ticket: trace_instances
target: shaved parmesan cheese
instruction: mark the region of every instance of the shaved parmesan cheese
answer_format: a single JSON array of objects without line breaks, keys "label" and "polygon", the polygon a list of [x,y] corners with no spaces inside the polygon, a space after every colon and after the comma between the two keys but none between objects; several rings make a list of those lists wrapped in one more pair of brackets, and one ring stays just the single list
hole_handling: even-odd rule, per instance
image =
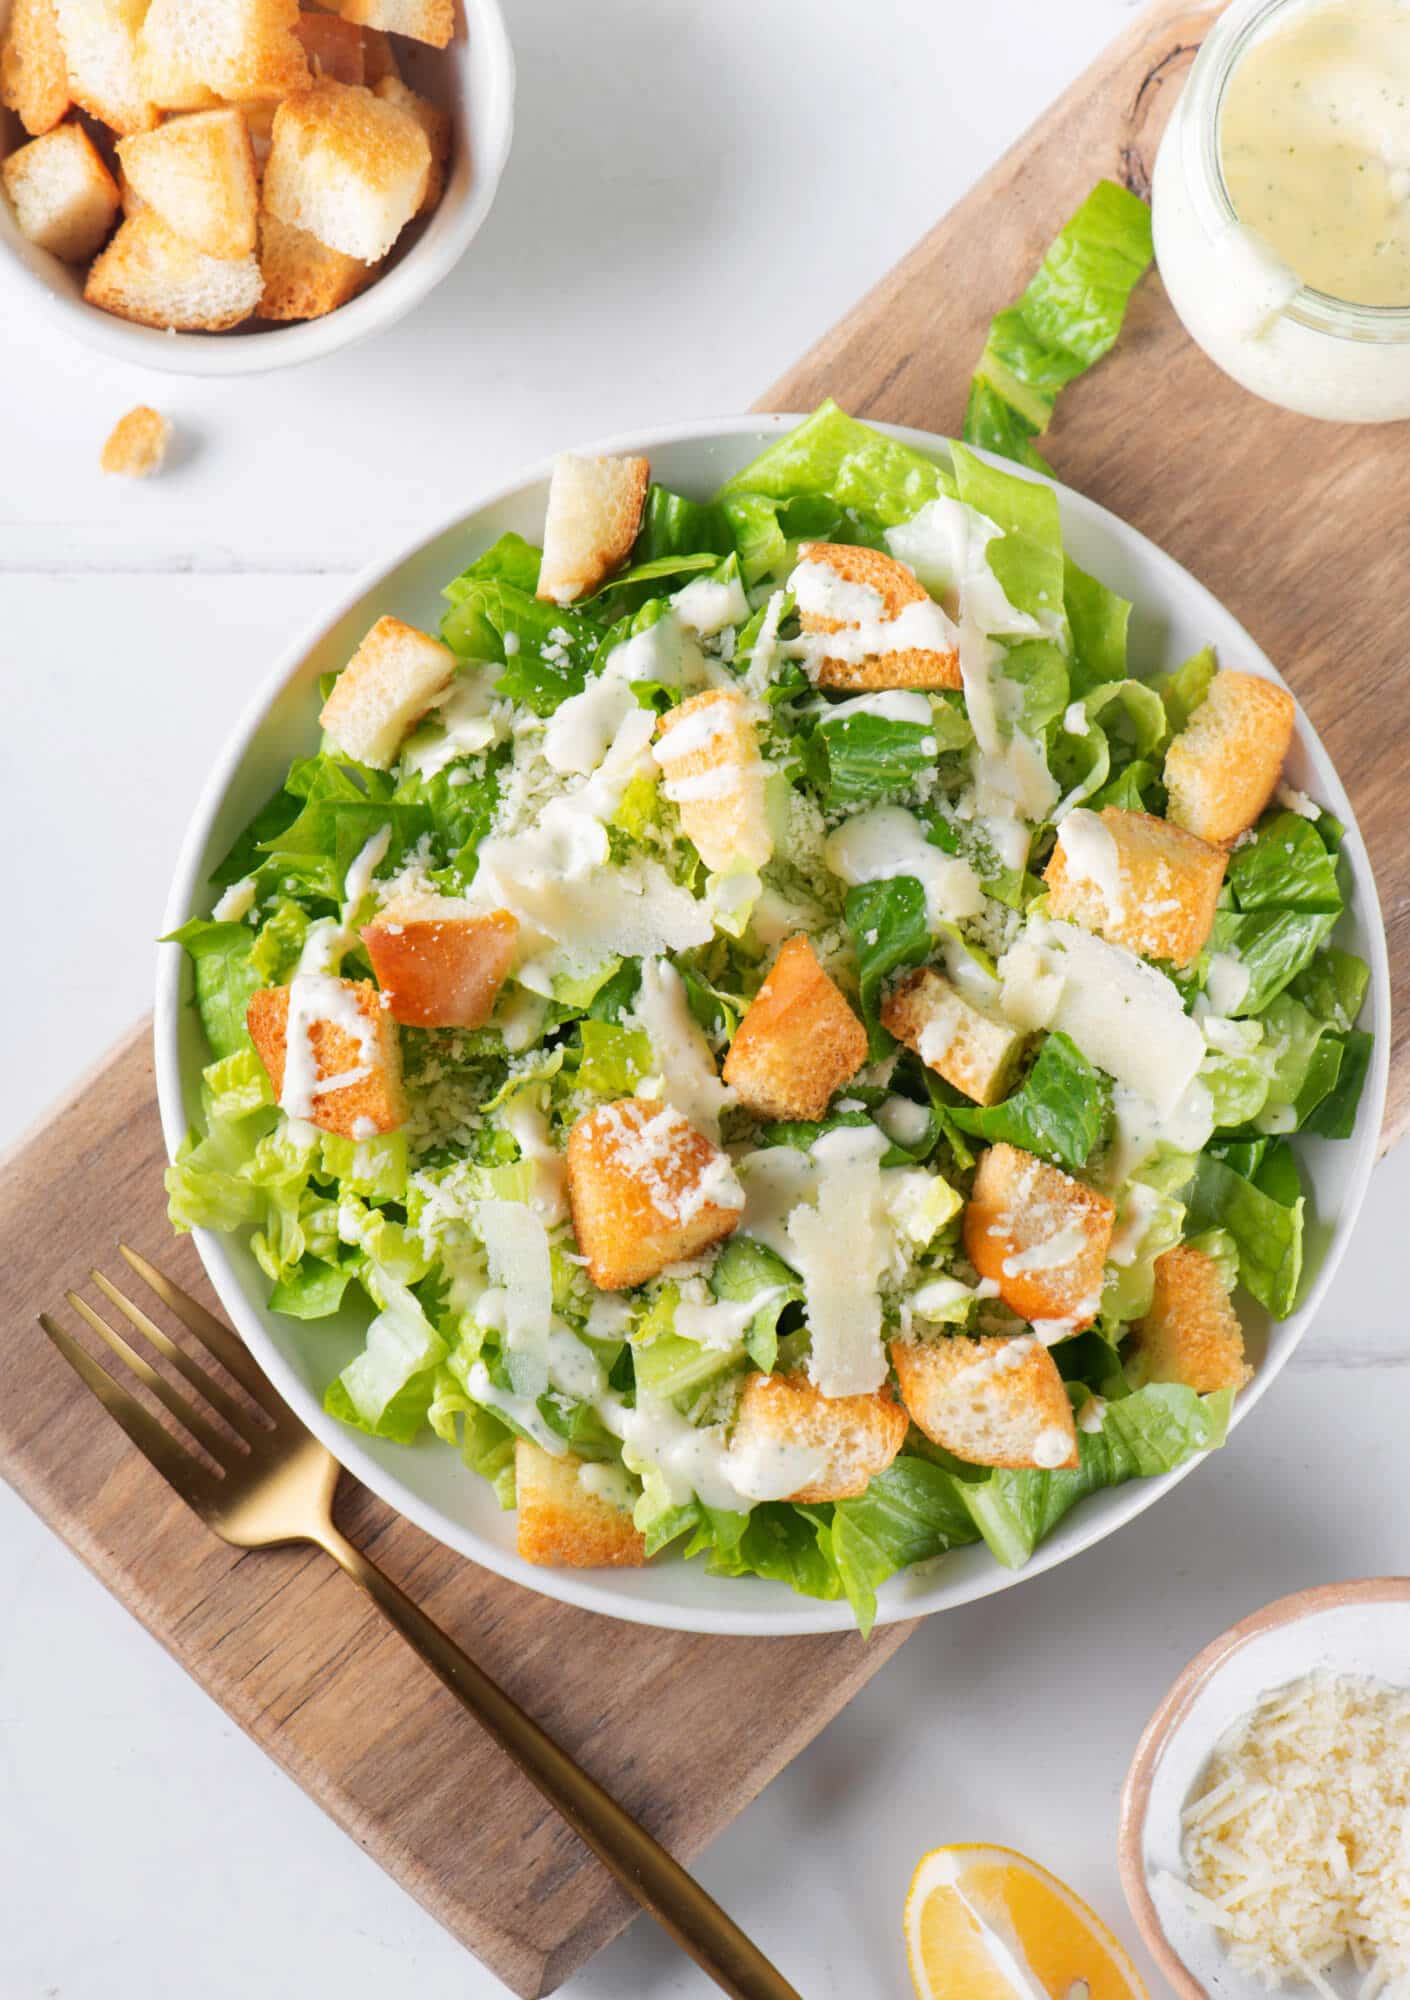
[{"label": "shaved parmesan cheese", "polygon": [[552,1281],[548,1239],[541,1217],[523,1203],[489,1199],[481,1204],[476,1218],[494,1282],[505,1290],[504,1341],[515,1393],[535,1398],[549,1387],[549,1333],[552,1308]]},{"label": "shaved parmesan cheese", "polygon": [[788,1260],[798,1270],[805,1288],[805,1312],[811,1335],[810,1378],[825,1397],[837,1397],[874,1392],[886,1379],[887,1363],[881,1335],[882,1313],[879,1283],[889,1261],[890,1244],[879,1161],[888,1148],[884,1134],[872,1128],[839,1128],[817,1140],[810,1151],[818,1172],[816,1207],[801,1206],[787,1218]]},{"label": "shaved parmesan cheese", "polygon": [[1195,1914],[1222,1931],[1232,1965],[1272,1986],[1303,1980],[1330,1992],[1322,1976],[1349,1953],[1366,1994],[1405,1991],[1410,1980],[1410,1862],[1404,1833],[1410,1805],[1410,1690],[1359,1678],[1318,1673],[1273,1691],[1219,1742],[1183,1814],[1187,1883],[1165,1880]]},{"label": "shaved parmesan cheese", "polygon": [[[1003,1011],[1015,1025],[1028,1025],[1038,1010],[1046,1014],[1045,1024],[1066,1033],[1089,1060],[1151,1104],[1159,1116],[1169,1116],[1193,1080],[1204,1054],[1204,1038],[1197,1023],[1184,1013],[1177,989],[1166,977],[1121,946],[1111,944],[1075,925],[1037,919],[1029,925],[1022,960],[1013,952],[999,963],[1004,983]],[[1028,992],[1040,970],[1061,977],[1061,988],[1049,1012],[1050,989],[1044,992],[1041,1010],[1031,1004]]]}]

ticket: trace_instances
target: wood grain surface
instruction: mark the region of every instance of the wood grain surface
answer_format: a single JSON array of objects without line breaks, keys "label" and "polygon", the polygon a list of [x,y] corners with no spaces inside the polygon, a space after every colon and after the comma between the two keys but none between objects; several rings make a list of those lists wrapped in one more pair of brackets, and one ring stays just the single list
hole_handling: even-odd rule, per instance
[{"label": "wood grain surface", "polygon": [[[1263,404],[1224,376],[1184,334],[1153,271],[1136,292],[1117,349],[1064,393],[1042,450],[1058,477],[1149,535],[1225,602],[1290,682],[1340,770],[1368,844],[1387,927],[1393,994],[1393,1039],[1383,1147],[1396,1143],[1410,1123],[1410,815],[1400,791],[1410,765],[1410,697],[1403,682],[1410,648],[1410,596],[1400,574],[1410,516],[1410,454],[1406,426],[1329,425]],[[831,393],[854,415],[958,435],[971,371],[993,312],[1012,301],[1064,220],[1103,174],[1148,197],[1156,143],[1201,38],[1220,9],[1156,0],[933,231],[765,397],[760,407],[805,412]]]},{"label": "wood grain surface", "polygon": [[[34,1325],[42,1308],[82,1331],[62,1297],[70,1287],[103,1304],[86,1274],[93,1265],[138,1291],[115,1250],[122,1237],[215,1307],[189,1238],[175,1242],[167,1225],[148,1027],[144,1024],[0,1170],[0,1242],[5,1264],[6,1395],[0,1401],[0,1472],[219,1704],[384,1867],[519,1995],[548,1994],[626,1924],[636,1908],[325,1555],[306,1549],[241,1554],[218,1541],[142,1460]],[[341,1526],[682,1859],[695,1856],[883,1665],[913,1628],[775,1641],[663,1633],[553,1603],[462,1560],[345,1478],[337,1511]]]},{"label": "wood grain surface", "polygon": [[[305,1551],[239,1556],[210,1537],[101,1415],[32,1325],[94,1263],[112,1268],[121,1234],[200,1293],[206,1286],[189,1243],[173,1245],[164,1220],[160,1142],[145,1029],[138,1032],[0,1172],[0,1244],[6,1260],[7,1396],[0,1405],[0,1471],[234,1718],[391,1873],[521,1995],[549,1993],[630,1919],[622,1894],[322,1555]],[[1226,602],[1290,679],[1340,767],[1371,847],[1389,931],[1397,1013],[1386,1143],[1410,1123],[1410,1071],[1400,1004],[1410,972],[1410,817],[1399,808],[1398,775],[1410,762],[1410,707],[1397,684],[1410,618],[1396,558],[1410,501],[1410,459],[1398,430],[1323,426],[1259,405],[1219,374],[1182,334],[1154,274],[1138,290],[1117,352],[1066,393],[1044,450],[1059,474],[1167,547]],[[341,1523],[683,1858],[694,1856],[895,1652],[911,1627],[856,1637],[763,1641],[654,1633],[553,1604],[462,1562],[348,1481]],[[916,250],[762,400],[760,408],[805,410],[831,394],[856,414],[954,434],[989,317],[1016,294],[1061,222],[1103,173],[1147,193],[1155,139],[1213,12],[1157,0]]]}]

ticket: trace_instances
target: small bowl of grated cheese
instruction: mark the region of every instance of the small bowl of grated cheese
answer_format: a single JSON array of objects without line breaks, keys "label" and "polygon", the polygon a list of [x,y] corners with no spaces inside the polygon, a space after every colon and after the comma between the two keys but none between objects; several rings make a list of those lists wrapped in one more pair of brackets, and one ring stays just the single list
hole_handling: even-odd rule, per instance
[{"label": "small bowl of grated cheese", "polygon": [[1120,1866],[1127,1899],[1145,1942],[1181,2000],[1238,2000],[1276,1990],[1334,2000],[1398,2000],[1410,1995],[1410,1579],[1386,1578],[1334,1584],[1282,1598],[1224,1633],[1186,1667],[1148,1724],[1126,1778],[1121,1807]]}]

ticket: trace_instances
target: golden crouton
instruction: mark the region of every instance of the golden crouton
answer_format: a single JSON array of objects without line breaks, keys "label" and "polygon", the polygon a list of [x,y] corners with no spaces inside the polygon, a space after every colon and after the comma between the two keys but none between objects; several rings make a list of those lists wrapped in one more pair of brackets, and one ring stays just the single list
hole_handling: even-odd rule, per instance
[{"label": "golden crouton", "polygon": [[204,254],[171,230],[151,208],[145,207],[127,218],[90,268],[84,290],[85,301],[136,323],[166,329],[217,332],[233,327],[251,316],[258,302],[262,285],[257,258],[217,259]]},{"label": "golden crouton", "polygon": [[280,221],[262,210],[259,219],[258,257],[264,285],[257,309],[260,318],[282,322],[313,319],[328,314],[358,294],[375,277],[378,267],[319,243],[311,234]]},{"label": "golden crouton", "polygon": [[387,74],[375,81],[369,78],[376,95],[384,101],[399,105],[417,120],[426,136],[431,154],[431,170],[419,213],[428,213],[436,207],[444,191],[447,165],[451,147],[451,122],[448,114],[427,99],[410,90],[396,74]]},{"label": "golden crouton", "polygon": [[1032,1336],[973,1338],[955,1335],[922,1342],[896,1340],[891,1345],[891,1358],[909,1416],[931,1441],[968,1463],[1012,1469],[1070,1470],[1079,1464],[1076,1428],[1068,1395],[1050,1351]]},{"label": "golden crouton", "polygon": [[891,1464],[904,1442],[908,1426],[907,1416],[885,1387],[874,1393],[827,1398],[806,1379],[753,1373],[747,1379],[740,1398],[730,1444],[731,1456],[746,1460],[756,1453],[765,1469],[770,1448],[794,1446],[823,1454],[823,1462],[799,1489],[782,1497],[801,1503],[823,1503],[862,1495],[872,1478]]},{"label": "golden crouton", "polygon": [[1060,1170],[1003,1141],[988,1148],[979,1162],[964,1220],[965,1250],[980,1275],[996,1283],[1006,1305],[1029,1322],[1056,1322],[1076,1333],[1090,1324],[1097,1314],[1115,1213],[1113,1202]]},{"label": "golden crouton", "polygon": [[155,474],[161,467],[170,435],[171,423],[160,413],[146,405],[134,407],[120,419],[103,448],[100,461],[102,473],[142,478]]},{"label": "golden crouton", "polygon": [[1294,733],[1296,706],[1288,691],[1260,676],[1220,670],[1183,731],[1168,746],[1164,767],[1169,816],[1176,824],[1208,841],[1228,846],[1253,825],[1273,795]]},{"label": "golden crouton", "polygon": [[636,1531],[630,1510],[618,1504],[606,1480],[595,1478],[596,1469],[569,1452],[556,1457],[520,1437],[514,1446],[517,1501],[517,1546],[519,1554],[535,1564],[577,1567],[642,1566],[646,1560],[644,1537]]},{"label": "golden crouton", "polygon": [[501,910],[482,915],[470,913],[461,901],[433,896],[407,896],[386,904],[361,935],[379,985],[397,1022],[414,1026],[480,1028],[488,1019],[514,956],[519,923],[512,914]]},{"label": "golden crouton", "polygon": [[68,122],[16,149],[0,163],[0,172],[21,232],[31,241],[68,263],[81,263],[94,254],[111,231],[119,215],[120,197],[117,185],[82,126]]},{"label": "golden crouton", "polygon": [[1057,842],[1045,872],[1050,910],[1054,917],[1073,920],[1112,943],[1149,957],[1189,966],[1209,939],[1227,860],[1224,850],[1164,819],[1109,806],[1097,814],[1081,808],[1071,811],[1059,824]]},{"label": "golden crouton", "polygon": [[1242,1329],[1215,1261],[1196,1248],[1182,1243],[1156,1258],[1154,1266],[1154,1289],[1150,1309],[1134,1328],[1131,1342],[1132,1378],[1136,1383],[1179,1382],[1202,1394],[1225,1388],[1240,1390],[1253,1378],[1245,1357]]},{"label": "golden crouton", "polygon": [[686,1261],[732,1233],[740,1221],[744,1197],[728,1157],[671,1105],[623,1098],[580,1117],[570,1133],[567,1149],[568,1192],[576,1238],[594,1286],[609,1291],[640,1284],[675,1263]]},{"label": "golden crouton", "polygon": [[54,15],[64,53],[69,92],[74,103],[118,134],[151,129],[159,120],[159,111],[146,88],[139,60],[138,36],[148,0],[53,0]]},{"label": "golden crouton", "polygon": [[969,1003],[948,979],[929,966],[910,974],[891,994],[881,1008],[881,1021],[891,1034],[915,1052],[927,1066],[980,1105],[991,1105],[1007,1094],[1027,1037],[1005,1022],[990,1017]]},{"label": "golden crouton", "polygon": [[[362,1039],[332,1021],[315,1019],[308,1028],[308,1041],[319,1080],[351,1075],[359,1079],[332,1090],[313,1092],[309,1117],[320,1129],[354,1139],[394,1130],[406,1121],[407,1109],[401,1083],[400,1046],[395,1026],[372,982],[343,980],[337,982],[352,998],[371,1035],[371,1059],[365,1054]],[[277,1099],[282,1097],[285,1077],[291,988],[284,986],[256,990],[247,1007],[247,1027]]]},{"label": "golden crouton", "polygon": [[307,88],[312,78],[298,31],[298,0],[150,0],[142,26],[140,46],[143,79],[149,95],[166,110],[208,108],[214,100],[276,101]]},{"label": "golden crouton", "polygon": [[63,119],[70,105],[68,74],[52,0],[13,0],[8,22],[0,42],[0,105],[15,112],[27,133],[36,137],[52,129]]},{"label": "golden crouton", "polygon": [[392,42],[384,31],[363,25],[360,31],[363,45],[364,81],[367,86],[374,89],[387,77],[401,81],[401,72]]},{"label": "golden crouton", "polygon": [[771,858],[772,843],[765,803],[765,767],[759,752],[757,733],[744,697],[732,689],[710,689],[691,697],[659,719],[654,757],[665,773],[664,794],[677,806],[682,828],[710,870],[723,870],[738,864],[758,870]]},{"label": "golden crouton", "polygon": [[455,21],[454,0],[338,0],[338,11],[344,19],[365,27],[404,35],[439,48],[446,47],[454,35]]},{"label": "golden crouton", "polygon": [[366,82],[365,47],[362,32],[357,26],[332,14],[301,11],[298,17],[296,30],[315,81],[325,76],[339,83],[361,86]]},{"label": "golden crouton", "polygon": [[306,230],[327,245],[370,263],[382,259],[422,204],[431,173],[430,146],[419,122],[409,111],[366,90],[326,80],[283,101],[275,116],[271,149],[264,169],[263,199],[266,209],[280,220]]},{"label": "golden crouton", "polygon": [[375,623],[332,688],[320,716],[320,725],[342,752],[379,770],[391,767],[403,737],[449,683],[456,669],[456,657],[442,643],[386,614]]},{"label": "golden crouton", "polygon": [[831,1098],[865,1063],[868,1051],[867,1033],[838,988],[820,966],[809,938],[800,934],[784,943],[768,975],[739,1024],[724,1064],[723,1075],[746,1107],[758,1117],[772,1119],[821,1119]]},{"label": "golden crouton", "polygon": [[[874,655],[858,661],[833,656],[822,659],[817,684],[832,688],[941,690],[962,688],[958,651],[917,647]],[[882,552],[860,546],[818,543],[801,545],[799,562],[822,565],[842,582],[873,592],[880,601],[880,614],[887,622],[896,619],[908,605],[929,602],[928,594],[908,566]],[[804,631],[820,633],[842,632],[861,621],[830,618],[806,609],[800,616]]]},{"label": "golden crouton", "polygon": [[251,141],[242,111],[234,106],[172,118],[153,132],[128,136],[116,148],[127,184],[176,233],[211,258],[230,259],[248,256],[256,247],[258,195]]},{"label": "golden crouton", "polygon": [[649,478],[649,461],[639,457],[588,459],[572,454],[560,454],[554,463],[546,510],[538,598],[564,605],[591,594],[627,560],[637,534]]}]

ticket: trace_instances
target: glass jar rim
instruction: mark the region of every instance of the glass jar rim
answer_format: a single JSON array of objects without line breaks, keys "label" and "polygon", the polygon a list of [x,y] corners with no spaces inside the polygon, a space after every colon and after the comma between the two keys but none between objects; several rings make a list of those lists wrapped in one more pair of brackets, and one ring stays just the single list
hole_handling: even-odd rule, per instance
[{"label": "glass jar rim", "polygon": [[[1187,168],[1194,163],[1198,169],[1197,188],[1210,234],[1240,223],[1224,178],[1219,143],[1219,128],[1225,91],[1238,64],[1275,16],[1305,10],[1318,0],[1233,0],[1208,31],[1197,52],[1177,115],[1191,117],[1183,150]],[[1303,284],[1284,308],[1284,315],[1315,330],[1341,338],[1380,341],[1410,339],[1410,306],[1382,306],[1359,304]],[[1197,156],[1192,164],[1188,139],[1193,138]]]}]

